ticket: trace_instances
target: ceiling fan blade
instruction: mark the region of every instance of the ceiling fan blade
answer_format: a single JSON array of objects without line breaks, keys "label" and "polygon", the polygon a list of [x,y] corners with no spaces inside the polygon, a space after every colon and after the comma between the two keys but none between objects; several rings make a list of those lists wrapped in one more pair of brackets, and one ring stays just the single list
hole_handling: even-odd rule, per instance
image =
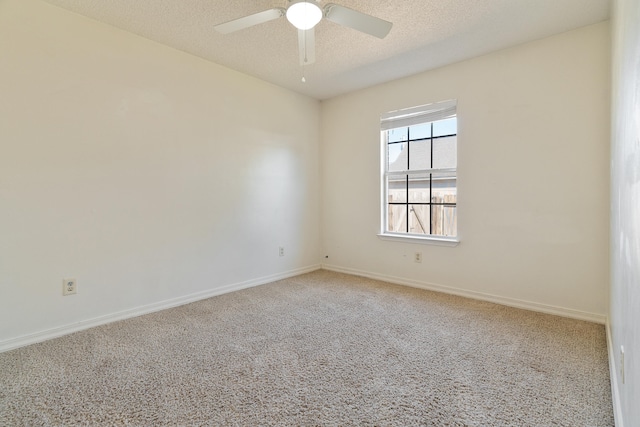
[{"label": "ceiling fan blade", "polygon": [[300,65],[309,65],[315,62],[315,33],[314,28],[306,30],[298,30],[298,36],[300,60]]},{"label": "ceiling fan blade", "polygon": [[215,30],[223,34],[226,34],[241,30],[279,18],[285,15],[286,11],[284,8],[274,8],[271,9],[230,21],[214,26]]},{"label": "ceiling fan blade", "polygon": [[382,39],[388,34],[393,24],[390,22],[341,6],[333,4],[327,4],[324,8],[325,17],[329,20],[338,24],[355,29]]}]

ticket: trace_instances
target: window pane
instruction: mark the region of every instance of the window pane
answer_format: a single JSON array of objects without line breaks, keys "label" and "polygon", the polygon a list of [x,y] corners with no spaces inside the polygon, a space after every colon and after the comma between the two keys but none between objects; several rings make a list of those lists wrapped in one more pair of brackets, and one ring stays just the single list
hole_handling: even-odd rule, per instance
[{"label": "window pane", "polygon": [[458,118],[454,117],[449,119],[434,122],[434,127],[433,131],[435,136],[453,135],[457,134],[457,119]]},{"label": "window pane", "polygon": [[409,180],[409,193],[408,195],[410,203],[429,203],[430,197],[429,173],[424,175],[416,176],[412,176]]},{"label": "window pane", "polygon": [[457,203],[457,194],[456,181],[455,177],[451,178],[440,178],[434,176],[432,183],[432,197],[431,199],[432,203]]},{"label": "window pane", "polygon": [[431,153],[430,140],[425,140],[423,141],[415,141],[409,142],[410,147],[409,154],[409,170],[420,170],[427,169],[431,168]]},{"label": "window pane", "polygon": [[433,168],[455,168],[457,164],[457,136],[452,137],[433,139]]},{"label": "window pane", "polygon": [[413,140],[426,138],[430,138],[431,134],[431,123],[423,123],[425,124],[414,125],[409,128],[410,135],[410,139]]},{"label": "window pane", "polygon": [[[387,163],[384,169],[387,218],[386,232],[453,237],[457,235],[457,117],[447,119],[398,127],[394,129],[384,131],[383,138],[387,153]],[[398,120],[394,126],[414,121]],[[449,115],[449,110],[442,109],[441,113]]]},{"label": "window pane", "polygon": [[405,203],[407,201],[406,180],[406,176],[404,177],[388,177],[388,202],[401,202]]},{"label": "window pane", "polygon": [[429,234],[429,205],[409,205],[409,233],[418,234]]},{"label": "window pane", "polygon": [[407,205],[388,205],[388,216],[387,231],[392,232],[401,232],[405,233],[407,231],[406,226],[406,219]]},{"label": "window pane", "polygon": [[405,141],[407,140],[407,127],[401,127],[403,128],[398,128],[389,130],[388,133],[388,142],[392,142]]},{"label": "window pane", "polygon": [[388,162],[389,160],[388,169],[390,171],[402,171],[407,170],[408,164],[408,155],[407,150],[404,149],[407,143],[396,143],[394,144],[388,144]]},{"label": "window pane", "polygon": [[432,227],[432,235],[449,236],[457,236],[457,208],[455,207],[438,205],[431,205],[432,217],[431,221]]}]

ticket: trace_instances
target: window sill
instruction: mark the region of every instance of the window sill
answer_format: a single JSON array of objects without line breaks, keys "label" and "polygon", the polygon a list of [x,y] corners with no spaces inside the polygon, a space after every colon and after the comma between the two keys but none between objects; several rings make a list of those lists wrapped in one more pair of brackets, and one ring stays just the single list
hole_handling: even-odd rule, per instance
[{"label": "window sill", "polygon": [[458,245],[460,242],[458,238],[436,237],[419,236],[414,234],[398,234],[382,233],[377,235],[381,240],[392,241],[398,241],[408,243],[425,244],[430,245],[454,247]]}]

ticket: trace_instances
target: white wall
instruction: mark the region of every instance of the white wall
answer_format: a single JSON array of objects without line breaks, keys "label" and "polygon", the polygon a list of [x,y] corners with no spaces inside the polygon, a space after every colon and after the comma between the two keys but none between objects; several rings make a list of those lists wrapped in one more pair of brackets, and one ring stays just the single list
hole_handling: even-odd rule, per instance
[{"label": "white wall", "polygon": [[[319,102],[35,0],[2,0],[0,6],[0,345],[7,347],[33,334],[123,312],[127,313],[202,292],[207,293],[229,285],[258,282],[319,265]],[[62,277],[77,278],[78,295],[62,297]],[[285,257],[278,257],[278,246],[285,246]]]},{"label": "white wall", "polygon": [[[422,286],[603,322],[607,314],[609,191],[608,151],[610,106],[610,55],[609,24],[605,22],[322,102],[323,255],[329,268]],[[461,243],[455,248],[382,241],[376,236],[380,228],[379,116],[384,112],[449,99],[458,99],[458,186],[459,192],[458,221]],[[413,251],[422,251],[423,263],[413,263]]]},{"label": "white wall", "polygon": [[[612,383],[619,404],[616,414],[617,425],[636,426],[640,423],[640,335],[640,3],[636,0],[616,0],[614,4],[612,29],[613,41],[612,139],[611,160],[611,300],[610,312]],[[624,368],[626,376],[622,382],[620,346],[625,348]]]}]

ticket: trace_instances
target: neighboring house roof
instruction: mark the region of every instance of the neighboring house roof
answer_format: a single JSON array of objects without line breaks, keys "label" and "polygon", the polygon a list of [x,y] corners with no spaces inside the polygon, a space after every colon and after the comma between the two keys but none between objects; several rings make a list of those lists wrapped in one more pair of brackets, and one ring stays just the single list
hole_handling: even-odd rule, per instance
[{"label": "neighboring house roof", "polygon": [[[389,171],[395,171],[406,170],[409,156],[411,161],[410,170],[431,169],[431,148],[429,140],[399,143],[402,144],[402,149],[398,156],[389,166]],[[449,138],[439,138],[433,140],[433,157],[434,159],[433,168],[455,168],[457,165],[457,135]]]}]

